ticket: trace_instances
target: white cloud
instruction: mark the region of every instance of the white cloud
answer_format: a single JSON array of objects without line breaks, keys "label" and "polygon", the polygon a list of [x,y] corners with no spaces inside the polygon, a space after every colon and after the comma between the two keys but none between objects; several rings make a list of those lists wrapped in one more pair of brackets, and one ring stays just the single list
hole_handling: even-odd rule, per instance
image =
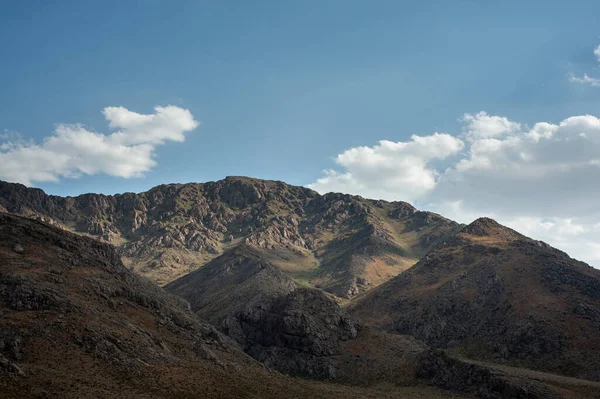
[{"label": "white cloud", "polygon": [[154,155],[156,147],[168,141],[181,142],[185,140],[184,133],[196,128],[198,123],[189,111],[175,106],[157,107],[154,114],[147,115],[139,114],[122,107],[107,107],[102,111],[113,133],[108,134],[96,133],[79,124],[58,124],[53,135],[45,138],[40,144],[23,140],[16,136],[4,134],[0,138],[4,142],[0,144],[0,179],[30,185],[35,181],[57,181],[63,177],[70,178],[101,173],[124,178],[139,177],[156,165]]},{"label": "white cloud", "polygon": [[571,76],[569,79],[571,83],[586,84],[595,87],[600,87],[600,79],[591,77],[584,73],[583,77],[581,77]]},{"label": "white cloud", "polygon": [[486,112],[482,111],[474,115],[466,113],[461,121],[467,122],[464,130],[465,132],[465,136],[470,140],[474,140],[482,138],[489,138],[501,136],[521,130],[521,126],[519,123],[513,122],[504,117],[489,115]]},{"label": "white cloud", "polygon": [[502,139],[483,139],[472,142],[467,155],[445,170],[440,178],[433,194],[448,200],[468,200],[471,206],[490,208],[514,215],[534,215],[540,217],[559,216],[564,218],[587,215],[600,212],[594,200],[600,193],[600,119],[590,115],[567,118],[559,124],[537,123],[533,128],[509,135]]},{"label": "white cloud", "polygon": [[[573,83],[589,85],[595,87],[600,87],[600,79],[592,77],[584,73],[583,77],[571,76],[569,77],[569,81]],[[594,49],[593,53],[599,63],[600,61],[600,44]]]},{"label": "white cloud", "polygon": [[[462,222],[469,222],[479,216],[487,215],[538,239],[542,239],[568,252],[573,256],[600,266],[600,209],[597,204],[600,193],[600,119],[590,115],[573,116],[558,123],[540,122],[530,128],[505,118],[481,112],[474,115],[468,114],[461,120],[465,126],[457,137],[445,133],[443,142],[436,136],[413,136],[413,141],[402,143],[381,142],[377,146],[349,149],[335,158],[342,171],[330,171],[310,187],[322,192],[339,191],[383,199],[416,201],[435,211]],[[415,137],[434,138],[428,146],[415,145]],[[440,154],[435,159],[447,159],[443,162],[431,162],[434,154]],[[467,136],[466,148],[461,140],[459,136]],[[445,151],[438,153],[440,147]]]},{"label": "white cloud", "polygon": [[410,200],[416,199],[430,191],[435,187],[437,175],[435,170],[431,166],[431,161],[444,159],[459,152],[465,146],[461,140],[448,134],[435,133],[429,136],[421,136],[413,135],[410,141],[404,142],[394,142],[383,140],[373,147],[359,147],[350,149],[336,156],[335,162],[346,170],[343,174],[332,170],[324,170],[325,176],[308,186],[317,191],[332,191],[351,192],[368,197],[391,199],[398,196]]}]

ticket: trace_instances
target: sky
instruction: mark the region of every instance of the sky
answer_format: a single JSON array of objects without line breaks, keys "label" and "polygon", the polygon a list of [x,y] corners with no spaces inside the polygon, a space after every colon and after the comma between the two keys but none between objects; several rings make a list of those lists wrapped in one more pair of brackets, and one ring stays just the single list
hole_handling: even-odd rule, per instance
[{"label": "sky", "polygon": [[547,242],[596,267],[600,267],[600,26],[600,3],[596,1],[390,1],[219,1],[111,0],[0,1],[0,179],[38,187],[51,194],[142,192],[158,184],[212,181],[231,175],[243,175],[307,186],[322,192],[337,191],[390,200],[404,200],[464,223],[487,215],[532,237]]}]

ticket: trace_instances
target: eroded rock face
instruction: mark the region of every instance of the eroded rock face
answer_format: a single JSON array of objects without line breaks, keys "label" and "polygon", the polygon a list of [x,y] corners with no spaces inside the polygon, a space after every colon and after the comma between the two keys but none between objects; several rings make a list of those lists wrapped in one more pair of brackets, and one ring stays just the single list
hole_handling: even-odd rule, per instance
[{"label": "eroded rock face", "polygon": [[209,262],[234,246],[242,244],[254,247],[278,257],[283,253],[297,258],[298,263],[314,264],[314,271],[304,271],[312,276],[310,283],[338,296],[351,297],[379,284],[410,266],[428,250],[457,229],[459,225],[436,214],[418,211],[405,202],[370,201],[356,196],[330,193],[322,196],[307,188],[291,186],[281,182],[260,180],[243,177],[229,177],[217,182],[161,185],[141,194],[128,193],[112,196],[89,194],[66,198],[46,195],[43,191],[16,184],[0,182],[0,209],[44,221],[64,229],[92,236],[115,245],[130,269],[161,285],[165,284]]},{"label": "eroded rock face", "polygon": [[490,399],[501,398],[536,399],[549,398],[558,398],[562,397],[549,389],[522,378],[509,378],[491,369],[452,358],[441,351],[431,350],[426,352],[421,356],[417,373],[418,377],[426,379],[430,384],[471,395],[480,398]]},{"label": "eroded rock face", "polygon": [[[193,313],[188,302],[173,295],[126,269],[111,245],[70,233],[30,219],[0,213],[0,394],[1,398],[162,397],[208,397],[231,398],[251,396],[265,398],[300,397],[363,398],[365,389],[339,385],[329,385],[285,377],[271,369],[318,378],[332,378],[338,370],[330,359],[341,352],[340,343],[349,343],[357,333],[356,327],[326,295],[316,290],[301,289],[286,275],[260,258],[250,248],[240,247],[235,255],[220,259],[218,268],[207,266],[215,282],[227,284],[228,279],[240,289],[229,291],[234,318],[240,332],[239,344]],[[217,309],[227,303],[211,308],[213,317],[228,317]],[[244,353],[242,348],[270,366],[265,367]],[[348,355],[336,364],[346,364],[354,359]],[[359,380],[361,374],[346,374],[347,379]],[[21,253],[12,250],[18,242],[25,250]],[[380,397],[374,389],[366,397]],[[246,291],[242,282],[251,282]],[[401,373],[407,366],[402,363]]]},{"label": "eroded rock face", "polygon": [[271,304],[246,310],[227,320],[224,331],[232,334],[243,346],[248,354],[268,366],[288,374],[330,379],[336,377],[336,370],[329,357],[340,354],[340,342],[356,338],[358,325],[343,312],[337,304],[320,291],[306,288],[298,288],[289,294],[275,299]]},{"label": "eroded rock face", "polygon": [[[0,382],[0,396],[6,394],[9,387],[23,397],[39,397],[37,390],[43,385],[54,398],[73,391],[73,381],[77,382],[76,395],[89,397],[118,396],[118,388],[112,388],[115,372],[125,380],[132,378],[153,382],[155,389],[164,390],[166,386],[153,370],[162,370],[173,375],[200,367],[202,378],[208,377],[207,369],[216,368],[231,378],[244,378],[237,369],[261,372],[262,368],[241,352],[238,344],[192,313],[186,301],[167,293],[159,287],[127,270],[111,245],[60,230],[33,220],[0,213]],[[25,249],[22,253],[13,251],[18,242]],[[69,382],[62,386],[66,375]]]}]

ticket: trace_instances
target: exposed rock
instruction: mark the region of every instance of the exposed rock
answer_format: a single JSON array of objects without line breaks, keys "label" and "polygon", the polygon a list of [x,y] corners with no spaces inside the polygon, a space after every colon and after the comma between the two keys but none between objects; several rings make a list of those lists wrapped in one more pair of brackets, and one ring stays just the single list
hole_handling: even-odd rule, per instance
[{"label": "exposed rock", "polygon": [[525,379],[507,377],[488,368],[464,362],[450,357],[441,351],[432,350],[425,353],[420,360],[417,376],[425,379],[431,384],[451,390],[473,395],[478,398],[490,399],[495,398],[543,399],[560,398],[560,396],[548,389]]},{"label": "exposed rock", "polygon": [[307,188],[291,186],[281,182],[260,180],[243,177],[230,177],[216,182],[160,185],[140,194],[128,193],[112,196],[89,194],[65,198],[47,195],[41,190],[28,188],[22,185],[0,182],[0,207],[10,212],[48,222],[64,229],[92,236],[116,245],[131,269],[161,285],[169,282],[207,263],[238,243],[255,247],[271,254],[271,261],[279,265],[286,263],[320,264],[319,269],[302,271],[311,277],[311,283],[339,296],[350,297],[379,284],[410,266],[441,239],[453,233],[459,225],[437,215],[418,211],[407,203],[364,200],[360,197],[338,194],[320,195]]},{"label": "exposed rock", "polygon": [[252,308],[236,316],[242,333],[239,341],[249,354],[266,365],[288,374],[309,376],[319,378],[336,378],[336,371],[329,357],[340,354],[340,341],[356,338],[358,325],[343,313],[337,304],[320,291],[306,288],[299,288],[287,295],[277,298],[268,307]]},{"label": "exposed rock", "polygon": [[[0,397],[5,398],[68,398],[95,397],[118,398],[145,397],[183,397],[224,398],[247,397],[275,398],[290,397],[350,398],[379,397],[379,391],[365,388],[312,383],[282,376],[269,370],[239,350],[239,345],[190,312],[189,304],[127,270],[111,246],[86,237],[77,236],[36,221],[0,213],[0,382]],[[321,324],[311,319],[306,320],[295,310],[314,300],[310,295],[298,295],[276,304],[286,311],[286,330],[301,337],[304,331],[328,329],[326,333],[343,340],[356,333],[343,318],[334,318]],[[12,251],[16,241],[28,249],[22,255]],[[317,361],[303,369],[322,373]],[[315,301],[315,306],[330,314],[324,307],[327,303]],[[314,353],[324,353],[316,346],[311,349]],[[300,346],[305,343],[293,341]]]},{"label": "exposed rock", "polygon": [[24,253],[24,249],[22,245],[18,243],[13,246],[13,251],[20,254]]},{"label": "exposed rock", "polygon": [[267,262],[251,247],[242,246],[223,255],[202,268],[167,285],[166,289],[187,299],[196,313],[220,327],[223,332],[237,341],[248,354],[268,366],[287,374],[308,376],[316,378],[332,378],[336,376],[331,357],[339,354],[341,341],[356,338],[357,324],[346,316],[337,303],[319,290],[307,288],[298,288],[297,284],[276,267]]}]

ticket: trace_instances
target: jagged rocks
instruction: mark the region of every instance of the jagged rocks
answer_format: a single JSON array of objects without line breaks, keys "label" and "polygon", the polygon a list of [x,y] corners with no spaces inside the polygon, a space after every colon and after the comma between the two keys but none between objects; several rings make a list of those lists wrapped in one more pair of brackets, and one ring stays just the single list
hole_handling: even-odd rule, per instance
[{"label": "jagged rocks", "polygon": [[320,291],[313,289],[299,288],[289,294],[275,299],[269,304],[253,308],[248,308],[227,320],[224,331],[232,334],[234,325],[237,330],[233,335],[249,355],[270,367],[288,374],[330,379],[337,376],[331,357],[340,353],[340,342],[356,338],[358,325],[341,311],[338,305]]},{"label": "jagged rocks", "polygon": [[[220,255],[231,246],[241,243],[267,251],[277,257],[281,252],[294,254],[300,263],[320,263],[319,275],[310,283],[337,295],[350,297],[384,281],[408,267],[440,239],[452,234],[453,222],[426,212],[418,212],[408,204],[399,202],[371,201],[355,196],[331,193],[322,196],[307,188],[291,186],[284,183],[240,177],[229,177],[217,182],[161,185],[141,194],[128,193],[112,196],[89,194],[65,198],[46,195],[43,191],[16,184],[0,182],[0,207],[10,212],[47,221],[76,232],[94,236],[117,246],[120,254],[124,255],[130,269],[161,285],[165,284],[206,263]],[[365,285],[358,283],[361,279],[370,283]],[[421,239],[413,240],[413,233]],[[379,256],[387,256],[385,262]]]},{"label": "jagged rocks", "polygon": [[425,379],[431,384],[447,389],[464,393],[485,399],[507,398],[530,399],[560,398],[560,396],[542,386],[523,379],[507,377],[488,368],[458,360],[450,357],[440,350],[431,350],[424,353],[419,360],[417,372],[417,377]]}]

